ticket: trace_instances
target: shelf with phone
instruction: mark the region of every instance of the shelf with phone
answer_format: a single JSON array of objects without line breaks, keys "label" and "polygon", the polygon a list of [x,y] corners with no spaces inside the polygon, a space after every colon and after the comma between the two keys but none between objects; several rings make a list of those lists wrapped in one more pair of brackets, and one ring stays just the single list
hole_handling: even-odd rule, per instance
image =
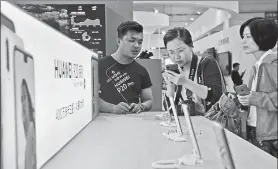
[{"label": "shelf with phone", "polygon": [[[190,104],[186,101],[182,101],[182,107],[185,119],[190,137],[193,144],[193,154],[186,154],[176,160],[165,160],[153,162],[152,165],[153,168],[180,168],[184,165],[194,165],[192,166],[198,165],[202,165],[203,161],[198,143],[196,138],[196,134],[194,129],[193,126],[190,115],[192,110],[189,105]],[[220,127],[216,128],[216,137],[217,135],[219,145],[221,145],[220,150],[223,161],[223,165],[226,167],[228,166],[232,168],[234,168],[233,162],[231,159],[231,157],[226,138],[226,137],[222,135],[226,133],[223,132],[219,133],[220,128],[221,130],[225,131],[221,125]],[[171,104],[175,104],[171,100],[171,98],[170,97]],[[179,127],[177,127],[177,130],[179,134]],[[222,149],[223,146],[225,151],[223,153],[223,147]],[[181,123],[177,123],[178,126]],[[174,110],[174,114],[176,113]],[[168,138],[170,137],[166,135]],[[175,137],[172,138],[175,139]],[[220,134],[220,139],[219,137]]]},{"label": "shelf with phone", "polygon": [[[191,135],[190,130],[187,123],[183,123],[186,124],[187,124],[187,127],[181,124],[180,117],[178,117],[177,110],[174,102],[174,98],[172,97],[166,97],[166,93],[164,96],[165,100],[164,104],[166,109],[166,113],[163,115],[166,116],[166,114],[168,118],[165,121],[161,122],[161,125],[165,127],[174,127],[177,129],[171,130],[167,131],[169,132],[164,132],[163,135],[167,138],[176,142],[183,142],[187,141],[186,137],[187,135]],[[182,104],[181,110],[185,116],[186,111],[187,112],[190,112],[190,114],[190,115],[195,113],[192,113],[189,111],[195,111],[192,107],[188,106],[189,104],[188,100],[186,101],[181,100],[181,106]],[[194,134],[195,136],[200,135],[202,135],[202,131],[201,130],[196,133],[194,131]],[[172,120],[172,116],[174,116],[174,120]],[[186,107],[182,106],[185,105],[186,105]],[[185,128],[186,130],[186,131],[184,130]],[[171,114],[170,112],[171,110]]]},{"label": "shelf with phone", "polygon": [[[181,157],[175,160],[164,160],[156,161],[152,163],[152,167],[157,169],[162,168],[168,169],[175,168],[181,168],[185,165],[193,166],[198,165],[203,165],[203,161],[200,150],[199,145],[196,139],[196,136],[191,119],[188,106],[187,105],[184,101],[182,104],[182,106],[183,110],[185,119],[189,133],[190,133],[190,140],[192,141],[193,145],[193,149],[192,154],[185,154]],[[178,142],[183,137],[180,137],[172,136],[174,140],[175,138]],[[171,104],[173,104],[173,101],[170,97]],[[171,136],[167,136],[170,138]],[[179,122],[178,125],[180,125]],[[179,128],[180,127],[176,128],[179,129]]]}]

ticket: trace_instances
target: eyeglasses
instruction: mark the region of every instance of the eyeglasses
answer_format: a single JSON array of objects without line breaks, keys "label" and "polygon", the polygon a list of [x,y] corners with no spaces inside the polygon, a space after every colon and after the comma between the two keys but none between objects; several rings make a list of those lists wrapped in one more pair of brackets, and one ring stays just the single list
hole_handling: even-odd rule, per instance
[{"label": "eyeglasses", "polygon": [[186,52],[186,48],[185,47],[183,48],[179,48],[178,50],[174,50],[173,52],[173,50],[169,51],[167,51],[169,56],[172,57],[177,56],[175,55],[180,54],[184,52],[185,50]]}]

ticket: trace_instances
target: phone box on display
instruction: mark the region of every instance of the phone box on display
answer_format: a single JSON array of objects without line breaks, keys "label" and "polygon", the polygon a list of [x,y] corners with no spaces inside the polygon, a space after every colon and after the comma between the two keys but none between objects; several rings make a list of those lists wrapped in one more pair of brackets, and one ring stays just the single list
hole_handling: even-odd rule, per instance
[{"label": "phone box on display", "polygon": [[[18,94],[24,94],[24,97],[29,98],[30,109],[33,108],[33,121],[31,131],[35,130],[36,136],[31,137],[31,140],[36,141],[36,147],[30,147],[31,150],[36,149],[36,158],[37,168],[41,168],[44,164],[64,146],[90,122],[98,113],[98,108],[96,100],[98,96],[98,85],[97,60],[98,56],[94,53],[81,45],[73,41],[64,35],[20,9],[20,8],[9,3],[1,0],[1,12],[14,23],[16,33],[22,40],[24,44],[24,48],[20,47],[29,53],[27,59],[21,59],[16,62],[18,75],[16,77],[19,85],[27,83],[30,98],[26,88],[23,93],[19,87],[16,90]],[[9,115],[8,119],[15,119],[15,115]],[[2,69],[2,55],[3,51],[1,49],[1,71]],[[22,56],[21,52],[17,52],[17,56]],[[19,131],[24,134],[24,127]],[[33,77],[31,69],[33,64]],[[26,101],[22,107],[27,104],[28,99]],[[12,80],[9,83],[14,85]],[[22,134],[17,136],[22,138]],[[20,72],[19,69],[25,69]],[[1,83],[2,81],[2,72],[1,74]],[[19,150],[21,153],[24,149]],[[19,161],[22,162],[21,156]],[[34,83],[32,86],[32,79]],[[15,110],[10,111],[15,112]]]}]

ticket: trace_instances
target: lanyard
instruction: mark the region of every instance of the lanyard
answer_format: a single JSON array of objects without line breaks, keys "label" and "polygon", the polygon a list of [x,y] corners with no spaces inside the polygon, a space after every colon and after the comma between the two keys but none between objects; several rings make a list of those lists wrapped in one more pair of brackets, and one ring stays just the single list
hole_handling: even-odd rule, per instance
[{"label": "lanyard", "polygon": [[[189,78],[190,80],[194,81],[195,73],[196,75],[196,70],[198,62],[198,56],[197,56],[193,54],[191,63],[190,67]],[[183,99],[181,95],[182,87],[182,85],[178,85],[177,90],[177,95],[175,101],[178,101],[180,97],[183,101]],[[191,91],[187,89],[186,92],[187,98],[190,98],[192,95],[192,91]]]},{"label": "lanyard", "polygon": [[[196,72],[198,60],[198,57],[197,56],[193,54],[193,57],[191,63],[189,77],[190,80],[194,81],[194,79]],[[186,92],[187,97],[190,98],[192,95],[192,91],[191,91],[187,89]]]}]

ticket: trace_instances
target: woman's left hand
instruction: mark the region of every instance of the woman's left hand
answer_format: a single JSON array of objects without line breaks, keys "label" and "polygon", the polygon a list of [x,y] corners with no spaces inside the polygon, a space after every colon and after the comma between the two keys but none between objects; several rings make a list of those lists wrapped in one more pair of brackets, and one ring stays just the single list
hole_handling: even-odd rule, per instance
[{"label": "woman's left hand", "polygon": [[243,96],[238,95],[238,99],[240,103],[244,106],[249,106],[250,104],[250,102],[251,94]]},{"label": "woman's left hand", "polygon": [[168,79],[168,80],[176,85],[185,85],[188,80],[186,73],[180,69],[180,74],[178,74],[172,71],[167,70],[165,71],[165,75]]}]

